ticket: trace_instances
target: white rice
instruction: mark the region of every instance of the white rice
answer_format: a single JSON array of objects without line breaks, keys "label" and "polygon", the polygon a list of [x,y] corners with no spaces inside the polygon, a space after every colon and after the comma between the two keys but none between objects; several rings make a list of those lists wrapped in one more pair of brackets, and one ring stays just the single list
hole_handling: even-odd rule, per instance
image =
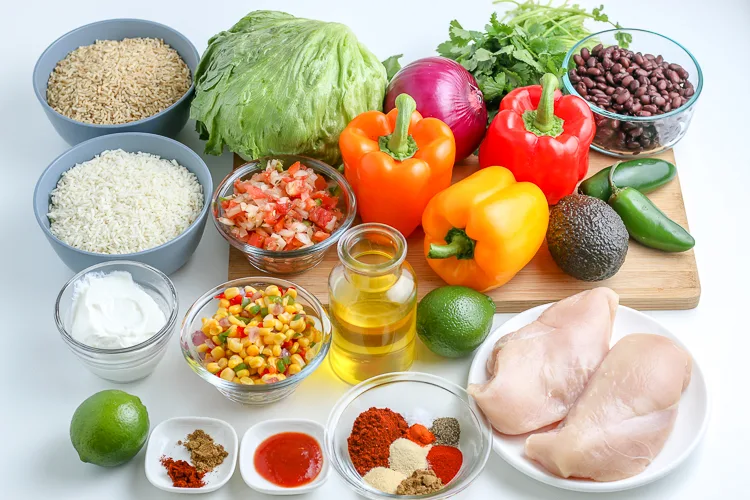
[{"label": "white rice", "polygon": [[184,232],[200,214],[204,203],[202,188],[195,175],[173,160],[167,160],[148,153],[131,153],[120,150],[104,151],[91,160],[78,164],[63,174],[52,194],[48,215],[51,232],[62,241],[78,249],[101,254],[123,254],[143,251],[164,244]]}]

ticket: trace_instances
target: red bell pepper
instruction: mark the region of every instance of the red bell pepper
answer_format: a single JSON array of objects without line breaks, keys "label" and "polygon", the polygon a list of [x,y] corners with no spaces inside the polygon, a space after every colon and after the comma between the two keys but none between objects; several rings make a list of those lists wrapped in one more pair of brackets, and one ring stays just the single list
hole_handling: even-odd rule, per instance
[{"label": "red bell pepper", "polygon": [[579,97],[570,95],[563,96],[559,90],[557,76],[548,73],[543,76],[541,85],[524,87],[513,90],[501,101],[500,110],[492,122],[479,150],[480,167],[501,166],[508,168],[519,182],[527,181],[536,184],[544,193],[550,205],[554,205],[563,197],[573,192],[577,184],[587,174],[589,149],[595,134],[594,115],[586,102]]}]

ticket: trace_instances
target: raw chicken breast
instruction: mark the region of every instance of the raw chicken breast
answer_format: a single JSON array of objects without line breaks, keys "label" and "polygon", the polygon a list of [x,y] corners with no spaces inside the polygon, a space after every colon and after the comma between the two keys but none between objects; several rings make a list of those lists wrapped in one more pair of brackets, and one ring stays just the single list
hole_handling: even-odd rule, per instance
[{"label": "raw chicken breast", "polygon": [[633,334],[623,338],[613,347],[566,418],[556,430],[530,436],[525,443],[526,455],[541,464],[552,473],[565,478],[570,477],[588,478],[598,481],[615,481],[636,475],[644,470],[661,450],[673,427],[677,414],[681,394],[690,382],[692,360],[688,354],[666,337],[648,334]]},{"label": "raw chicken breast", "polygon": [[499,339],[488,361],[488,372],[492,377],[486,384],[471,384],[467,391],[472,395],[495,429],[502,433],[514,435],[530,432],[563,419],[608,351],[613,324],[619,300],[618,295],[609,288],[601,287],[568,297],[545,310],[536,321]]}]

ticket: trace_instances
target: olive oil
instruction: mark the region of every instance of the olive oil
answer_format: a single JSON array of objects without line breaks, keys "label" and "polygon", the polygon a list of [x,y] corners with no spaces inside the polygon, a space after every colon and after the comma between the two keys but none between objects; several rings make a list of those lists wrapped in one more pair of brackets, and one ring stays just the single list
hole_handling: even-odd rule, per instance
[{"label": "olive oil", "polygon": [[339,243],[339,255],[342,263],[331,272],[329,279],[330,314],[334,330],[330,358],[334,372],[346,382],[354,384],[383,373],[408,370],[414,360],[416,336],[416,278],[411,267],[404,259],[406,252],[406,242],[402,235],[394,229],[380,224],[363,224],[352,229],[342,237]]}]

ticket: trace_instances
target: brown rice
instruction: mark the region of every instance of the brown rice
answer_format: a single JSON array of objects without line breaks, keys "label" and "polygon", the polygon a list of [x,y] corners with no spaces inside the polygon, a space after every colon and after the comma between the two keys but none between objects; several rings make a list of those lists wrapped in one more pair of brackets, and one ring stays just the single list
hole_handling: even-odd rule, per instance
[{"label": "brown rice", "polygon": [[48,79],[47,100],[50,106],[58,112],[74,120],[94,124],[122,124],[149,117],[171,106],[189,90],[191,83],[190,70],[176,51],[160,39],[146,38],[133,38],[120,41],[110,40],[98,40],[94,44],[77,48],[58,63]]}]

